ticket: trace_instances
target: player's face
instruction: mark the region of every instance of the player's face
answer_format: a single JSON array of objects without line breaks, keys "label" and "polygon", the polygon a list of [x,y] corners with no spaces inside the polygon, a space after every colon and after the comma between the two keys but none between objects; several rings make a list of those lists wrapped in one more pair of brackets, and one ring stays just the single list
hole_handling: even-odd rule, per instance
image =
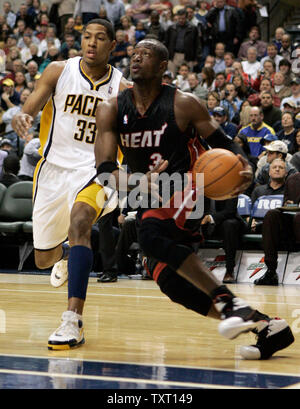
[{"label": "player's face", "polygon": [[85,33],[83,33],[81,45],[82,49],[83,59],[88,65],[93,66],[107,64],[109,57],[111,52],[115,46],[115,41],[111,41],[108,35],[105,27],[99,24],[91,24],[87,26]]},{"label": "player's face", "polygon": [[130,68],[131,76],[133,81],[150,79],[155,77],[160,73],[159,61],[156,55],[154,50],[152,48],[142,45],[134,47],[133,53],[131,57]]}]

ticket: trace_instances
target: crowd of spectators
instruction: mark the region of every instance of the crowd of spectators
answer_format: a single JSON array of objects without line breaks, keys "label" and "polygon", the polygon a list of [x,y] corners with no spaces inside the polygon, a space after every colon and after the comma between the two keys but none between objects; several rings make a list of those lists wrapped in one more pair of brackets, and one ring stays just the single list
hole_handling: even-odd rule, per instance
[{"label": "crowd of spectators", "polygon": [[[262,41],[258,19],[259,5],[256,0],[179,0],[178,5],[169,0],[58,0],[49,5],[36,0],[26,0],[14,11],[9,1],[4,2],[0,22],[0,128],[2,138],[0,145],[0,177],[8,184],[21,180],[32,180],[34,167],[39,159],[38,149],[39,115],[35,121],[27,139],[21,141],[11,127],[12,116],[22,107],[47,65],[54,61],[81,56],[80,42],[84,24],[96,17],[106,18],[113,23],[116,31],[116,46],[111,55],[110,63],[122,71],[123,75],[130,81],[129,61],[135,44],[144,38],[156,38],[165,44],[169,52],[168,70],[164,73],[163,81],[183,91],[192,93],[202,100],[207,107],[210,115],[216,119],[226,134],[240,144],[253,167],[255,178],[247,193],[250,197],[256,186],[269,185],[269,166],[272,160],[268,143],[280,141],[277,145],[286,163],[287,175],[300,171],[300,79],[298,65],[294,63],[300,55],[300,43],[279,26],[267,41]],[[5,160],[7,155],[15,155],[14,161]],[[7,169],[14,177],[6,177]]]}]

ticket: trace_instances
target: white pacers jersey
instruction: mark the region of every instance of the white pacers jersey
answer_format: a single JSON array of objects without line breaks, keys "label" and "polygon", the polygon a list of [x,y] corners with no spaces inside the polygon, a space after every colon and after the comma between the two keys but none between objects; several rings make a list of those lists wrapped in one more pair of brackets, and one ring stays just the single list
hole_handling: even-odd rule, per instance
[{"label": "white pacers jersey", "polygon": [[98,82],[94,82],[83,70],[81,57],[75,57],[67,60],[66,64],[58,80],[54,94],[48,101],[43,110],[41,120],[40,134],[41,148],[40,152],[47,162],[60,167],[69,169],[80,168],[95,168],[94,144],[96,136],[96,122],[95,118],[97,105],[111,97],[117,96],[122,75],[120,71],[109,65],[109,69],[107,75]]}]

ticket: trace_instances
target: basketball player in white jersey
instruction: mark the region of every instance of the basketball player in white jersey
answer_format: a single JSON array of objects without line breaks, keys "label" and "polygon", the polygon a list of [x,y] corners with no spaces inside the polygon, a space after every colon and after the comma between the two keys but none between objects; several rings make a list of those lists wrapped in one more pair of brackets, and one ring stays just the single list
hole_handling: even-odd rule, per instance
[{"label": "basketball player in white jersey", "polygon": [[[68,278],[68,309],[62,314],[62,324],[48,339],[48,349],[68,349],[84,343],[82,315],[93,258],[90,240],[92,224],[106,211],[96,203],[96,196],[102,187],[93,181],[96,175],[94,149],[96,134],[95,116],[97,105],[127,87],[129,83],[124,79],[119,71],[108,64],[110,53],[115,48],[114,29],[110,22],[100,19],[89,21],[84,30],[82,37],[82,57],[76,57],[65,61],[53,62],[46,68],[38,82],[36,88],[29,97],[21,112],[14,117],[12,124],[15,131],[22,137],[26,136],[34,118],[43,107],[40,135],[42,158],[36,167],[34,179],[33,235],[36,266],[42,269],[48,268],[57,263],[52,274],[52,284],[56,285],[55,275],[60,274],[57,279],[59,284]],[[70,246],[64,243],[68,236]],[[107,197],[103,194],[103,203]]]}]

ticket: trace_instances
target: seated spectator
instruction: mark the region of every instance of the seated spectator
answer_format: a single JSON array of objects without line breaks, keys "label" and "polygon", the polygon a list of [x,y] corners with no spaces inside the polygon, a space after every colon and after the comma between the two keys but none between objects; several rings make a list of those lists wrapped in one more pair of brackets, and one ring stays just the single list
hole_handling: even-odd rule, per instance
[{"label": "seated spectator", "polygon": [[243,71],[243,68],[241,62],[237,61],[235,61],[232,66],[232,70],[231,71],[227,76],[226,82],[232,82],[232,80],[233,76],[237,76],[238,75],[242,76],[243,79],[246,86],[252,86],[252,83],[253,81],[250,76]]},{"label": "seated spectator", "polygon": [[39,65],[41,64],[43,60],[42,56],[39,56],[39,50],[37,45],[35,44],[31,44],[29,48],[31,56],[26,62],[25,64],[27,64],[32,61],[34,61]]},{"label": "seated spectator", "polygon": [[291,101],[294,102],[298,109],[299,106],[300,108],[300,77],[295,77],[291,82],[291,89],[292,95],[289,97],[284,98],[281,103],[281,109],[287,101]]},{"label": "seated spectator", "polygon": [[15,90],[20,96],[22,92],[27,86],[25,75],[23,72],[19,71],[20,72],[16,72],[15,77]]},{"label": "seated spectator", "polygon": [[250,124],[250,118],[251,106],[248,100],[244,100],[240,107],[240,122],[239,127],[241,128],[246,126]]},{"label": "seated spectator", "polygon": [[288,60],[284,59],[280,61],[279,66],[279,71],[283,74],[285,78],[284,83],[286,86],[290,86],[293,78],[293,74],[291,69],[292,67],[291,63]]},{"label": "seated spectator", "polygon": [[276,122],[281,120],[281,118],[282,114],[280,109],[275,107],[274,104],[272,93],[268,91],[264,91],[260,94],[260,98],[262,110],[264,118],[264,122],[268,125],[273,128],[273,127]]},{"label": "seated spectator", "polygon": [[214,91],[216,91],[220,96],[222,95],[221,92],[224,91],[225,91],[226,81],[226,76],[225,72],[219,72],[216,76],[214,86]]},{"label": "seated spectator", "polygon": [[[264,255],[264,261],[267,267],[266,273],[259,279],[255,280],[254,285],[278,285],[277,267],[278,263],[278,251],[281,250],[295,251],[295,245],[300,244],[300,223],[300,212],[293,214],[276,209],[273,209],[268,211],[263,220],[262,232]],[[284,188],[284,205],[292,204],[299,205],[300,199],[300,174],[299,172],[287,178]]]},{"label": "seated spectator", "polygon": [[260,142],[261,138],[262,138],[267,134],[271,134],[275,135],[275,131],[269,126],[263,122],[263,113],[261,107],[251,107],[250,116],[250,121],[251,121],[249,125],[244,127],[240,130],[239,134],[245,137],[248,142],[250,148],[250,152],[252,156],[257,157],[262,153],[263,147]]},{"label": "seated spectator", "polygon": [[281,103],[282,100],[292,95],[291,88],[285,85],[285,78],[284,74],[280,71],[274,74],[274,86],[272,91],[273,95],[277,97],[278,103],[275,103],[275,100],[274,102],[274,106],[279,107],[280,107]]},{"label": "seated spectator", "polygon": [[201,72],[201,77],[202,79],[200,83],[202,87],[204,87],[209,92],[213,90],[214,88],[215,73],[213,69],[214,68],[204,66]]},{"label": "seated spectator", "polygon": [[214,108],[220,105],[220,98],[218,94],[219,93],[213,92],[209,92],[207,96],[207,108],[210,115],[212,116]]},{"label": "seated spectator", "polygon": [[225,44],[221,42],[220,42],[216,44],[215,49],[215,63],[213,67],[215,74],[217,74],[225,71],[226,67],[224,59],[225,49]]},{"label": "seated spectator", "polygon": [[251,94],[255,93],[255,92],[250,86],[246,86],[242,76],[240,75],[234,75],[232,78],[232,82],[235,87],[236,87],[237,97],[243,101]]},{"label": "seated spectator", "polygon": [[284,34],[281,41],[282,45],[279,51],[279,53],[282,57],[290,62],[291,62],[292,58],[292,55],[294,48],[292,45],[291,36],[288,34]]},{"label": "seated spectator", "polygon": [[[17,135],[14,131],[11,125],[12,118],[21,110],[24,104],[29,96],[31,92],[28,88],[25,88],[22,92],[20,96],[20,104],[17,106],[12,107],[7,110],[3,115],[2,119],[4,124],[6,125],[5,130],[7,138],[9,138],[12,143],[14,148],[17,149],[18,142],[20,145],[21,143],[21,147],[23,150],[24,141],[23,139],[19,140]],[[33,125],[33,129],[36,129],[39,123],[41,113],[37,115],[37,116],[34,120]]]},{"label": "seated spectator", "polygon": [[233,140],[236,135],[237,135],[238,131],[238,127],[233,123],[228,120],[228,112],[223,107],[219,106],[214,108],[212,116],[213,116],[215,120],[219,123],[221,127],[224,131],[226,135],[230,136]]},{"label": "seated spectator", "polygon": [[259,160],[257,161],[257,165],[255,173],[255,177],[256,179],[258,175],[263,167],[264,166],[267,164],[267,155],[266,146],[270,144],[272,142],[279,139],[278,138],[276,135],[272,135],[270,132],[270,134],[266,134],[260,141],[264,148],[263,152],[259,155]]},{"label": "seated spectator", "polygon": [[81,33],[76,30],[75,27],[75,20],[73,17],[69,17],[65,26],[64,27],[64,31],[60,37],[60,41],[63,43],[65,40],[66,42],[66,35],[70,35],[74,36],[75,42],[77,42],[79,45],[81,41]]},{"label": "seated spectator", "polygon": [[20,161],[17,155],[13,153],[9,153],[4,159],[3,162],[3,171],[0,178],[0,183],[8,187],[13,184],[19,182],[20,180],[17,175],[19,171],[20,167]]},{"label": "seated spectator", "polygon": [[281,122],[282,128],[277,134],[278,139],[286,143],[287,144],[289,153],[294,153],[299,150],[298,149],[296,145],[296,136],[297,130],[295,127],[295,117],[293,113],[289,112],[284,112],[282,115]]},{"label": "seated spectator", "polygon": [[[134,47],[134,46],[129,43],[129,44],[126,49],[126,55],[120,62],[118,69],[119,69],[123,72],[123,76],[127,79],[130,79],[130,60],[133,53]],[[173,77],[172,78],[173,80]]]},{"label": "seated spectator", "polygon": [[226,76],[231,73],[233,72],[233,64],[235,60],[234,54],[230,52],[225,52],[224,56],[225,68],[225,72]]},{"label": "seated spectator", "polygon": [[209,67],[213,69],[215,62],[215,57],[211,55],[207,55],[204,62],[204,67]]},{"label": "seated spectator", "polygon": [[263,41],[260,40],[260,30],[258,26],[252,26],[249,32],[249,40],[246,41],[241,44],[238,55],[238,58],[242,60],[246,60],[247,58],[247,52],[250,47],[254,47],[257,51],[257,59],[261,60],[260,59],[265,56],[267,49],[267,44]]},{"label": "seated spectator", "polygon": [[20,163],[20,169],[18,175],[19,179],[22,180],[33,181],[33,177],[35,168],[38,162],[41,158],[41,155],[39,154],[40,142],[38,135],[25,144],[23,154]]},{"label": "seated spectator", "polygon": [[35,76],[37,75],[39,66],[37,62],[35,61],[29,61],[26,67],[27,71],[25,75],[25,78],[27,83],[31,81],[35,81]]},{"label": "seated spectator", "polygon": [[189,84],[189,88],[185,91],[188,92],[190,92],[197,96],[198,98],[206,100],[208,94],[207,90],[200,85],[199,80],[199,79],[196,73],[189,73],[187,79]]},{"label": "seated spectator", "polygon": [[214,201],[215,206],[213,210],[211,210],[205,214],[201,222],[201,229],[205,238],[208,239],[217,238],[222,240],[226,258],[226,271],[223,282],[228,283],[234,283],[234,272],[236,253],[239,246],[242,234],[246,232],[246,224],[237,212],[237,208],[238,198],[231,199],[222,201]]},{"label": "seated spectator", "polygon": [[56,36],[56,28],[52,23],[50,26],[50,23],[47,29],[46,35],[44,40],[42,40],[39,46],[39,51],[41,55],[45,55],[43,54],[48,51],[48,40],[51,40],[51,43],[54,42],[55,47],[59,50],[61,46],[61,42],[60,41]]},{"label": "seated spectator", "polygon": [[[270,166],[269,171],[269,175],[268,182],[263,185],[259,185],[255,187],[251,195],[252,204],[254,204],[257,199],[262,196],[280,195],[284,193],[284,186],[287,175],[286,166],[286,162],[278,158],[273,161]],[[251,225],[251,231],[257,233],[261,233],[262,229],[262,220],[253,219]]]},{"label": "seated spectator", "polygon": [[277,27],[275,31],[275,37],[273,41],[273,42],[276,46],[279,54],[279,52],[282,46],[282,38],[285,33],[285,31],[283,27]]},{"label": "seated spectator", "polygon": [[75,49],[79,51],[81,48],[80,43],[77,42],[75,36],[72,34],[65,34],[64,38],[65,40],[62,44],[60,50],[60,52],[64,59],[67,59],[68,57],[68,53],[70,49]]},{"label": "seated spectator", "polygon": [[172,72],[167,70],[168,71],[165,71],[162,77],[162,83],[164,83],[174,87],[177,87],[173,84],[174,78],[173,74]]},{"label": "seated spectator", "polygon": [[267,46],[267,55],[261,59],[261,69],[264,69],[264,63],[266,60],[270,60],[274,62],[276,67],[275,70],[275,71],[279,71],[279,64],[283,57],[278,54],[278,50],[275,44],[273,43],[269,43]]},{"label": "seated spectator", "polygon": [[182,91],[185,91],[189,89],[190,87],[190,85],[188,79],[188,74],[190,73],[189,66],[185,63],[184,63],[180,65],[179,69],[178,74],[173,82],[174,85]]},{"label": "seated spectator", "polygon": [[237,95],[237,93],[235,85],[231,83],[227,83],[225,87],[224,97],[221,101],[220,105],[224,107],[227,110],[228,114],[229,121],[231,121],[235,123],[239,123],[239,115],[240,107],[242,103],[242,101]]},{"label": "seated spectator", "polygon": [[15,85],[14,81],[9,78],[6,78],[2,83],[1,103],[1,108],[5,111],[10,108],[14,107],[20,104],[20,98],[19,94],[15,91]]},{"label": "seated spectator", "polygon": [[267,163],[263,166],[261,170],[258,174],[256,179],[256,183],[260,185],[266,185],[269,181],[269,173],[270,165],[274,159],[282,159],[286,164],[286,171],[288,176],[294,173],[296,173],[296,169],[288,162],[287,157],[288,151],[287,146],[283,141],[275,140],[265,147],[266,151],[267,159]]},{"label": "seated spectator", "polygon": [[137,21],[136,25],[135,34],[135,41],[136,43],[143,40],[146,36],[146,30],[143,22],[141,21]]},{"label": "seated spectator", "polygon": [[134,45],[136,41],[135,38],[135,27],[131,20],[130,16],[126,15],[123,15],[120,20],[121,25],[121,29],[125,32],[126,37],[126,41],[133,45]]},{"label": "seated spectator", "polygon": [[260,87],[263,80],[268,79],[271,84],[271,88],[273,85],[274,77],[276,72],[276,68],[275,63],[271,60],[267,59],[266,61],[265,59],[263,66],[263,70],[259,72],[257,77],[254,81],[253,83],[253,87],[256,91],[260,90],[261,91]]},{"label": "seated spectator", "polygon": [[253,81],[257,78],[259,70],[260,70],[260,63],[257,59],[257,49],[254,47],[249,47],[247,51],[247,59],[243,61],[242,62],[243,71],[248,75],[250,76]]}]

